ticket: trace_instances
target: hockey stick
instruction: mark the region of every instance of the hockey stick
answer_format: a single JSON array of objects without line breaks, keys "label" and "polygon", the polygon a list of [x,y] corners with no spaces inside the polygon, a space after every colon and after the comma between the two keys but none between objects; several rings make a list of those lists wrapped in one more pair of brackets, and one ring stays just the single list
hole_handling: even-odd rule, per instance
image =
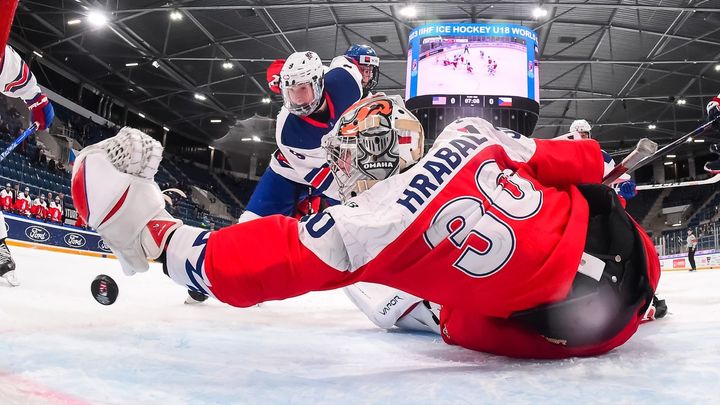
[{"label": "hockey stick", "polygon": [[28,137],[34,133],[35,133],[38,127],[36,123],[34,123],[29,127],[4,150],[0,156],[0,162],[4,160],[14,149]]},{"label": "hockey stick", "polygon": [[[720,116],[706,123],[659,149],[655,143],[646,138],[641,139],[636,149],[632,152],[603,179],[603,184],[609,185],[621,175],[627,172],[635,170],[680,147],[692,137],[700,135],[703,133],[720,119]],[[655,149],[648,153],[650,144],[641,145],[642,141],[647,141],[654,145]]]},{"label": "hockey stick", "polygon": [[671,183],[655,184],[640,185],[636,187],[636,191],[667,188],[672,188],[692,186],[702,185],[713,184],[720,182],[720,174],[717,174],[707,179],[690,181],[678,182]]},{"label": "hockey stick", "polygon": [[657,153],[657,144],[647,138],[642,138],[635,149],[617,165],[607,174],[603,180],[603,184],[610,185],[622,175],[629,171],[633,170],[638,167],[639,164],[647,159]]}]

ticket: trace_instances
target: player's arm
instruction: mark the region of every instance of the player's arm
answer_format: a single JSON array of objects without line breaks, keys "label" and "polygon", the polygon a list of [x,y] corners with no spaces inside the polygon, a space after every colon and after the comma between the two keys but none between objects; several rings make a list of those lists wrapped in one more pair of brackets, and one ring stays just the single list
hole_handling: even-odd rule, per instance
[{"label": "player's arm", "polygon": [[600,183],[603,177],[604,163],[603,156],[598,143],[593,140],[545,140],[528,138],[516,133],[504,132],[494,128],[489,122],[478,118],[470,118],[456,121],[447,127],[446,130],[463,132],[472,135],[473,131],[479,136],[485,136],[492,142],[502,147],[510,159],[518,163],[525,164],[525,168],[530,170],[533,178],[548,186],[561,187],[573,184],[594,183]]},{"label": "player's arm", "polygon": [[534,140],[536,147],[535,154],[528,160],[528,164],[533,170],[536,177],[541,183],[556,186],[563,186],[572,184],[599,183],[603,180],[604,162],[602,153],[599,144],[593,139],[579,140]]},{"label": "player's arm", "polygon": [[337,56],[332,60],[328,71],[326,74],[326,80],[341,80],[347,83],[347,86],[351,87],[354,93],[355,87],[357,87],[357,95],[356,99],[359,99],[362,94],[362,76],[355,62],[344,56]]},{"label": "player's arm", "polygon": [[[300,192],[308,187],[288,179],[274,171],[272,167],[268,167],[256,187],[246,207],[246,211],[261,217],[277,214],[286,215],[292,215]],[[245,216],[249,215],[244,213]]]},{"label": "player's arm", "polygon": [[38,130],[46,129],[51,123],[54,117],[54,110],[46,95],[42,91],[38,85],[34,76],[28,66],[10,46],[6,45],[4,51],[0,73],[0,93],[9,97],[23,99],[26,103],[31,112],[33,122],[38,124]]}]

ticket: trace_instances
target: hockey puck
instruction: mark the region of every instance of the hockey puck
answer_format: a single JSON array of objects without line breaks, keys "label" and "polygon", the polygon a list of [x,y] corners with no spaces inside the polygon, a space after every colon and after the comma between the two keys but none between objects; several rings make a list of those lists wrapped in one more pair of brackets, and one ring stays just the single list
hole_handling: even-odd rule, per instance
[{"label": "hockey puck", "polygon": [[116,301],[119,291],[119,289],[115,281],[107,275],[101,274],[96,277],[91,284],[91,292],[95,300],[102,305],[111,305]]}]

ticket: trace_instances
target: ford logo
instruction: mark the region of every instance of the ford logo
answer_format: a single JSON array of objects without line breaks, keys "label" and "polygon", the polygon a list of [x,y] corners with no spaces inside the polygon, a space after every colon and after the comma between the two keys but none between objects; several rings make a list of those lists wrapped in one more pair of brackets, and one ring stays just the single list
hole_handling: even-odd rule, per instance
[{"label": "ford logo", "polygon": [[45,228],[37,226],[29,226],[25,231],[25,235],[30,239],[37,242],[47,242],[50,238],[50,234]]},{"label": "ford logo", "polygon": [[98,241],[98,245],[97,245],[99,249],[107,252],[111,252],[112,251],[108,248],[103,239],[101,239]]},{"label": "ford logo", "polygon": [[86,239],[81,235],[76,233],[69,233],[64,236],[64,241],[68,246],[78,248],[84,247],[86,243]]}]

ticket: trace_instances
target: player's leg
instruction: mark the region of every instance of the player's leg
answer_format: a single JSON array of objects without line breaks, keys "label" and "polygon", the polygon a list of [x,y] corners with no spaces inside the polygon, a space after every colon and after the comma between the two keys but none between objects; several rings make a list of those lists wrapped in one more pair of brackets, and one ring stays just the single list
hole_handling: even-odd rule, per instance
[{"label": "player's leg", "polygon": [[13,259],[6,243],[7,233],[6,225],[3,213],[0,210],[0,277],[4,278],[10,286],[15,286],[20,285],[15,271],[16,265]]},{"label": "player's leg", "polygon": [[379,284],[362,282],[346,287],[344,291],[351,301],[377,326],[384,329],[389,329],[395,326],[402,329],[425,331],[439,333],[439,306],[399,290]]}]

